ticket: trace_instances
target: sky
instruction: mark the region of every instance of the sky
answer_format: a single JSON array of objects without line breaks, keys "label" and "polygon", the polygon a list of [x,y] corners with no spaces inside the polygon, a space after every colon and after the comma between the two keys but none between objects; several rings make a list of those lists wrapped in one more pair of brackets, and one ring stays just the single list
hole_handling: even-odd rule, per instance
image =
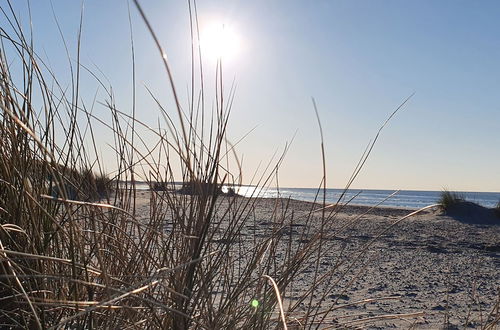
[{"label": "sky", "polygon": [[[201,31],[212,24],[223,25],[236,37],[238,47],[224,62],[225,85],[228,90],[233,80],[237,85],[229,125],[228,137],[232,142],[246,136],[237,146],[237,153],[243,160],[244,181],[248,183],[260,164],[265,164],[288,143],[292,142],[279,172],[279,185],[283,187],[318,187],[322,177],[321,139],[311,98],[315,99],[323,128],[328,187],[344,187],[366,146],[390,114],[411,94],[416,93],[383,130],[364,168],[352,187],[368,189],[458,190],[465,191],[500,191],[500,20],[500,3],[496,1],[424,0],[420,1],[294,0],[279,1],[257,0],[198,0],[197,5]],[[122,0],[85,0],[83,4],[82,64],[99,69],[113,87],[118,108],[130,111],[132,83],[130,29],[128,11],[130,7],[136,62],[139,118],[154,125],[160,116],[146,90],[145,85],[173,112],[173,102],[159,53],[132,3]],[[72,57],[76,55],[76,43],[82,5],[80,1],[52,0],[53,12],[49,0],[31,1],[35,48],[47,58],[58,77],[69,77],[68,60],[55,18],[60,26]],[[182,102],[186,102],[190,77],[189,11],[187,1],[146,0],[141,3],[167,53]],[[82,80],[82,97],[92,99],[97,87],[95,80],[85,76]],[[14,10],[25,21],[29,18],[25,1],[14,1]],[[203,59],[207,80],[212,80],[216,61],[208,57]],[[103,130],[100,134],[103,142],[112,137]],[[104,117],[106,109],[102,107],[95,110]]]}]

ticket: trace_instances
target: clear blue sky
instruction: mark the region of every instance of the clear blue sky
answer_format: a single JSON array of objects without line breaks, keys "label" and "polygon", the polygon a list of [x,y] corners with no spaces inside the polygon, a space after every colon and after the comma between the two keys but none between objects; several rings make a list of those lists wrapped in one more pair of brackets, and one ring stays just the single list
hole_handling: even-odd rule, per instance
[{"label": "clear blue sky", "polygon": [[[236,141],[252,128],[257,127],[238,147],[238,154],[243,155],[245,176],[248,181],[260,162],[265,162],[297,132],[290,150],[280,171],[280,185],[290,187],[316,187],[321,179],[320,139],[311,99],[316,98],[323,125],[330,187],[343,187],[365,147],[389,114],[411,93],[417,93],[384,131],[354,187],[363,188],[396,189],[500,191],[500,1],[338,1],[198,0],[200,23],[216,21],[232,26],[241,40],[240,52],[225,64],[228,85],[235,76],[238,85],[230,123],[229,139]],[[126,111],[130,108],[131,68],[127,0],[86,0],[81,63],[91,66],[95,64],[106,74],[115,91],[118,106]],[[168,53],[177,83],[184,100],[189,79],[189,27],[187,1],[146,0],[143,5]],[[140,95],[138,104],[139,118],[154,124],[158,116],[142,85],[150,87],[168,107],[172,102],[159,56],[135,8],[131,5]],[[47,0],[38,0],[32,2],[36,49],[44,51],[58,75],[67,77],[67,58]],[[80,1],[53,0],[54,10],[74,56],[80,9]],[[97,85],[90,79],[83,79],[83,97],[92,98]],[[24,1],[14,1],[15,10],[26,20],[27,14]]]}]

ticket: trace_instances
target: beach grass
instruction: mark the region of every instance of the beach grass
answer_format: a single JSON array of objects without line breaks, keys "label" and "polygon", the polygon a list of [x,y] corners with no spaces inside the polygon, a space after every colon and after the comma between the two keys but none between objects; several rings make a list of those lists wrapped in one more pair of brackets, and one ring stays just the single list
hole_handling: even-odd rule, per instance
[{"label": "beach grass", "polygon": [[[114,103],[112,90],[104,87],[108,98],[104,101],[111,118],[110,123],[96,116],[79,96],[81,67],[79,60],[71,68],[71,85],[66,89],[37,53],[30,38],[16,22],[17,16],[5,5],[4,15],[12,25],[1,32],[0,69],[0,325],[14,328],[61,328],[82,329],[103,328],[248,329],[311,328],[323,324],[344,329],[349,322],[357,325],[373,321],[369,318],[336,320],[337,302],[322,304],[333,296],[342,297],[346,289],[342,282],[351,273],[349,285],[363,272],[363,256],[374,240],[367,242],[357,251],[331,260],[327,253],[339,245],[336,239],[344,233],[335,224],[340,207],[322,202],[300,212],[293,210],[290,199],[276,199],[266,221],[255,216],[262,203],[258,191],[250,198],[223,196],[220,192],[223,185],[239,186],[243,170],[227,137],[233,94],[224,92],[221,62],[217,67],[217,88],[213,111],[197,98],[208,99],[204,89],[202,68],[192,74],[191,97],[184,105],[178,95],[165,54],[139,3],[134,1],[158,47],[170,86],[169,92],[177,107],[172,114],[160,106],[159,115],[166,119],[163,127],[153,128],[135,117],[135,108],[128,112],[118,110]],[[105,173],[94,131],[97,122],[112,134],[115,172]],[[286,151],[277,160],[269,162],[265,171],[255,176],[251,183],[265,190],[273,181]],[[142,209],[135,183],[139,179],[147,181],[153,189],[147,195],[147,210]],[[350,178],[347,189],[361,170],[377,139],[377,135]],[[190,190],[203,193],[177,193],[176,182],[184,182]],[[198,26],[194,7],[190,7],[191,27],[195,32]],[[266,235],[255,235],[256,225],[268,227]],[[146,142],[140,135],[145,131],[155,138]],[[326,173],[324,169],[321,187],[326,190]],[[372,234],[378,239],[389,227]],[[457,199],[451,194],[444,205]],[[352,227],[361,219],[361,215],[351,222]],[[14,62],[20,66],[17,70],[9,64]],[[309,279],[298,283],[305,273]],[[347,305],[364,304],[367,299]],[[229,163],[239,164],[230,170]]]},{"label": "beach grass", "polygon": [[445,190],[443,190],[440,195],[438,202],[438,203],[442,210],[446,212],[448,210],[454,206],[465,201],[465,195],[461,193]]}]

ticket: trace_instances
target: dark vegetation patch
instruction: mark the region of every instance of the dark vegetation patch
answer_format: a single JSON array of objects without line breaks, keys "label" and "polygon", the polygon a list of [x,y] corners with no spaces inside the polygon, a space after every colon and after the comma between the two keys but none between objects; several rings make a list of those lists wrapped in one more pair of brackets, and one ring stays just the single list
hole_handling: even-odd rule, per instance
[{"label": "dark vegetation patch", "polygon": [[493,225],[500,225],[499,208],[487,208],[472,202],[466,201],[464,195],[459,193],[444,190],[441,194],[439,202],[440,207],[445,215],[449,216],[461,222],[470,224]]}]

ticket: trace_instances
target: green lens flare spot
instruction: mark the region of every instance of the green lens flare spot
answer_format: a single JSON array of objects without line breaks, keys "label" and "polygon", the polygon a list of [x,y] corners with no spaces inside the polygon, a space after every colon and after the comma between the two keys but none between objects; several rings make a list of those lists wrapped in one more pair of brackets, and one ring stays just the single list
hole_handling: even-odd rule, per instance
[{"label": "green lens flare spot", "polygon": [[255,308],[257,308],[259,305],[259,301],[255,299],[254,298],[251,302],[251,306]]}]

